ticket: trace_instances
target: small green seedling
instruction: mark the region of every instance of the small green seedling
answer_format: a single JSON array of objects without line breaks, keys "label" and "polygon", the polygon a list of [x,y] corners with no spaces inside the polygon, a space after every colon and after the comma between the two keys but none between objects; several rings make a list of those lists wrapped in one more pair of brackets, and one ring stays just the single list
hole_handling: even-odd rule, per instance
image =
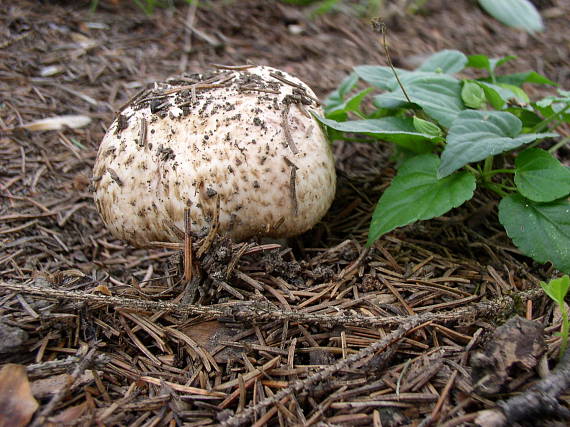
[{"label": "small green seedling", "polygon": [[558,304],[562,317],[562,325],[560,334],[561,338],[560,353],[560,359],[565,353],[568,345],[569,323],[568,314],[565,302],[565,297],[567,294],[570,287],[570,277],[566,275],[560,278],[550,280],[549,283],[540,282],[541,287],[550,298]]},{"label": "small green seedling", "polygon": [[[499,220],[514,243],[522,252],[539,262],[550,262],[563,273],[570,273],[570,169],[556,157],[556,152],[570,141],[554,132],[560,125],[570,123],[570,92],[562,90],[537,102],[532,102],[523,88],[523,84],[542,84],[555,86],[554,82],[533,71],[500,75],[496,69],[515,57],[491,58],[484,55],[467,55],[455,50],[445,50],[432,55],[418,68],[412,71],[390,67],[366,65],[358,66],[325,101],[325,117],[317,117],[329,130],[329,138],[367,142],[392,142],[400,162],[397,174],[378,202],[372,216],[368,239],[369,246],[386,233],[419,220],[425,220],[440,216],[470,200],[478,188],[488,189],[501,199],[498,208]],[[486,76],[474,80],[456,76],[466,68],[476,68],[486,71]],[[376,89],[375,94],[366,89],[354,92],[359,79]],[[373,94],[373,108],[363,109],[363,98]]]}]

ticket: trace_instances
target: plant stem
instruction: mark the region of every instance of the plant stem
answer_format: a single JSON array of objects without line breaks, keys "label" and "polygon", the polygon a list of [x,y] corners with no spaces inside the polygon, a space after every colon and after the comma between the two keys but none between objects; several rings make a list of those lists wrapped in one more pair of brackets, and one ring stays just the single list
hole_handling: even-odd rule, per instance
[{"label": "plant stem", "polygon": [[570,108],[570,104],[568,104],[561,110],[557,112],[546,118],[539,123],[535,126],[532,129],[530,133],[536,133],[541,132],[553,121],[557,119],[563,114]]},{"label": "plant stem", "polygon": [[557,151],[560,148],[570,142],[570,137],[565,137],[567,138],[564,138],[549,149],[548,152],[552,154],[553,153]]},{"label": "plant stem", "polygon": [[561,339],[560,352],[560,358],[563,357],[567,349],[568,343],[569,326],[568,312],[563,302],[560,306],[562,317]]},{"label": "plant stem", "polygon": [[506,184],[499,184],[501,188],[507,191],[512,192],[517,191],[517,189],[516,187],[510,186]]},{"label": "plant stem", "polygon": [[483,174],[482,174],[485,179],[487,179],[495,175],[503,173],[504,174],[514,174],[516,170],[512,169],[497,169],[495,170],[491,170],[487,172],[483,172]]},{"label": "plant stem", "polygon": [[484,165],[483,172],[482,174],[484,178],[491,172],[493,164],[493,156],[488,156],[485,160]]},{"label": "plant stem", "polygon": [[475,176],[477,178],[482,177],[482,172],[473,167],[469,165],[464,165],[465,169]]},{"label": "plant stem", "polygon": [[489,75],[491,79],[492,84],[497,84],[496,77],[494,70],[491,68],[490,67],[487,71],[489,72]]},{"label": "plant stem", "polygon": [[483,186],[494,192],[500,196],[505,197],[509,194],[501,188],[501,185],[488,181],[483,181]]},{"label": "plant stem", "polygon": [[408,101],[411,105],[412,101],[401,81],[398,74],[395,69],[392,62],[391,57],[389,53],[388,47],[386,39],[386,33],[387,31],[385,23],[379,23],[380,27],[380,31],[382,35],[382,43],[388,63],[407,101]]}]

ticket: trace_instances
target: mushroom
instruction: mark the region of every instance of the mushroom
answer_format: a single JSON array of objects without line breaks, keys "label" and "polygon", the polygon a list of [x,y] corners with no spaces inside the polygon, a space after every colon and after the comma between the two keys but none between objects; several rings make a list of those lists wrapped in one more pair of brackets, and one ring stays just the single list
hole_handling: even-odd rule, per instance
[{"label": "mushroom", "polygon": [[192,231],[205,232],[216,224],[219,232],[226,232],[235,240],[244,240],[253,236],[288,237],[307,231],[319,221],[331,205],[334,196],[336,179],[333,158],[327,138],[311,113],[322,114],[313,91],[298,79],[282,71],[266,66],[222,67],[209,73],[188,75],[153,84],[133,98],[120,112],[108,130],[99,148],[93,175],[95,204],[104,222],[113,235],[141,248],[153,241],[178,242],[182,240],[177,229],[184,229],[184,210],[189,207]]}]

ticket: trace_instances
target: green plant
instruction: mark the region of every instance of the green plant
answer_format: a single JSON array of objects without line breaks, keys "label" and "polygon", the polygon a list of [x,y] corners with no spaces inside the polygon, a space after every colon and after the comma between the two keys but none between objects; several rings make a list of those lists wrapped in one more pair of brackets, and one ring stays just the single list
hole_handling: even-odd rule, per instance
[{"label": "green plant", "polygon": [[[381,66],[359,65],[325,101],[325,117],[318,118],[329,130],[331,139],[358,139],[364,141],[388,141],[393,143],[401,163],[396,176],[380,198],[373,213],[368,238],[368,245],[395,228],[442,215],[472,198],[477,187],[489,189],[501,198],[498,209],[499,219],[510,237],[523,253],[540,262],[550,261],[561,271],[570,272],[570,170],[554,156],[556,150],[570,140],[550,131],[562,123],[570,123],[570,92],[559,90],[557,96],[550,96],[533,103],[521,86],[525,83],[556,85],[534,71],[502,75],[497,74],[497,68],[514,57],[490,58],[484,55],[466,55],[453,49],[435,53],[417,69],[412,71]],[[359,78],[383,92],[373,97],[374,110],[365,112],[361,104],[371,89],[353,92]],[[487,71],[487,76],[479,79],[459,79],[454,75],[469,66]],[[537,147],[540,141],[549,138],[561,138],[548,151]]]},{"label": "green plant", "polygon": [[523,29],[531,33],[538,31],[542,31],[544,28],[541,16],[531,1],[527,0],[479,0],[480,6],[492,16],[499,21],[508,26]]},{"label": "green plant", "polygon": [[565,298],[570,287],[570,277],[566,275],[560,278],[550,280],[549,283],[541,282],[539,283],[547,295],[558,305],[562,318],[562,323],[560,335],[561,337],[560,354],[560,358],[565,354],[568,345],[569,323],[568,314],[565,302]]}]

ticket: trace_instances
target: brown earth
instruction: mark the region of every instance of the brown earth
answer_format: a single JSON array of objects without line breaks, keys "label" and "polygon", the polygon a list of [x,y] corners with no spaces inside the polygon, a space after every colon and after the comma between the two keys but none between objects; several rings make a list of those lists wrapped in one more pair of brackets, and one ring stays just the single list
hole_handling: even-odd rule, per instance
[{"label": "brown earth", "polygon": [[[330,14],[310,19],[305,10],[271,0],[203,1],[197,9],[183,5],[146,16],[128,2],[102,2],[95,13],[89,13],[87,2],[0,1],[0,362],[25,365],[33,393],[40,405],[33,422],[39,424],[172,425],[250,424],[287,425],[470,425],[481,411],[535,384],[556,362],[560,316],[536,287],[557,273],[551,266],[535,264],[511,245],[494,214],[496,201],[484,193],[446,217],[405,227],[384,237],[370,251],[363,247],[372,207],[394,173],[388,146],[335,143],[339,175],[337,198],[330,212],[315,229],[283,246],[253,241],[235,244],[221,238],[194,241],[195,251],[206,244],[208,250],[196,263],[192,282],[182,280],[180,244],[152,250],[134,249],[112,238],[103,226],[94,207],[90,187],[91,172],[100,140],[118,109],[145,84],[184,72],[199,72],[214,63],[274,65],[299,77],[324,98],[356,64],[387,64],[381,46],[367,19],[347,14]],[[446,48],[498,56],[514,54],[519,58],[504,66],[507,72],[534,70],[570,89],[570,0],[539,1],[547,31],[532,36],[500,25],[468,0],[449,2],[433,0],[414,16],[400,13],[397,2],[387,2],[388,40],[395,65],[411,68],[430,53]],[[506,361],[498,361],[485,342],[501,347],[495,327],[517,313],[535,321],[539,336]],[[87,127],[46,131],[22,130],[23,123],[64,114],[86,115],[92,120]],[[492,394],[476,383],[486,373],[483,360],[507,367],[493,377]],[[10,393],[0,386],[0,408]],[[545,93],[545,88],[528,88],[531,94]],[[568,394],[558,399],[567,406]]]}]

